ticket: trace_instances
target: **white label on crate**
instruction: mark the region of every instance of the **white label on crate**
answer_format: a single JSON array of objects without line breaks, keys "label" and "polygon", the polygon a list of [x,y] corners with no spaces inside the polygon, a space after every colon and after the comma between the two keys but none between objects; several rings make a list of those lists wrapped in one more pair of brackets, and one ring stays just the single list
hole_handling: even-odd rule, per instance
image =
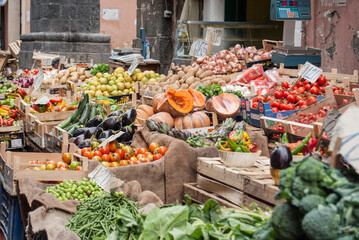
[{"label": "white label on crate", "polygon": [[11,148],[23,147],[21,146],[23,146],[22,139],[12,139],[11,142]]},{"label": "white label on crate", "polygon": [[115,140],[123,134],[125,133],[121,131],[116,134],[111,136],[101,143],[97,148],[98,149],[99,149],[111,142]]},{"label": "white label on crate", "polygon": [[44,74],[42,69],[41,67],[38,73],[35,77],[34,84],[33,83],[35,91],[38,90],[38,89],[41,85],[44,78]]},{"label": "white label on crate", "polygon": [[121,180],[116,178],[109,170],[109,169],[101,165],[98,165],[92,172],[88,174],[88,177],[96,182],[104,191],[108,192],[115,191],[120,187],[121,187],[124,182],[124,181]]},{"label": "white label on crate", "polygon": [[325,134],[330,138],[328,139],[332,139],[334,129],[338,121],[341,114],[337,108],[335,107],[333,107],[326,117],[323,124],[323,134]]},{"label": "white label on crate", "polygon": [[34,104],[39,105],[46,105],[50,100],[47,96],[43,96],[43,97],[37,100]]},{"label": "white label on crate", "polygon": [[132,63],[128,70],[128,74],[131,75],[132,75],[132,74],[136,68],[139,64],[139,57],[136,57]]},{"label": "white label on crate", "polygon": [[310,82],[312,83],[316,82],[320,75],[321,75],[322,71],[321,69],[308,62],[306,62],[303,67],[302,67],[298,73],[298,75],[304,78]]},{"label": "white label on crate", "polygon": [[197,58],[202,58],[206,56],[207,55],[208,45],[209,45],[208,42],[207,42],[203,40],[197,40],[192,43],[189,55],[192,56],[199,57]]},{"label": "white label on crate", "polygon": [[211,34],[212,36],[212,40],[211,38],[212,45],[216,46],[220,46],[223,33],[222,30],[223,29],[219,29],[211,27],[207,27],[206,36],[205,41],[209,43],[210,39]]}]

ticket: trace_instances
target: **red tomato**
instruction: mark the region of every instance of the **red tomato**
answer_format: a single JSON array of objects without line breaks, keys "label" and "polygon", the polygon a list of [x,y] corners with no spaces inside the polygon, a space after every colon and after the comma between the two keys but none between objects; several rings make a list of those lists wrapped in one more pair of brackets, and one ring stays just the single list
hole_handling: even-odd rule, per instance
[{"label": "red tomato", "polygon": [[316,98],[315,96],[312,96],[308,98],[307,101],[307,105],[311,105],[315,103],[317,99]]},{"label": "red tomato", "polygon": [[283,111],[287,110],[287,104],[281,104],[279,107],[280,110]]},{"label": "red tomato", "polygon": [[303,99],[303,97],[299,95],[298,95],[295,97],[296,101],[297,102],[298,102]]},{"label": "red tomato", "polygon": [[88,151],[92,151],[91,150],[90,148],[84,148],[82,149],[81,150],[81,155],[84,156],[84,153]]},{"label": "red tomato", "polygon": [[298,90],[294,90],[290,92],[290,94],[297,95],[299,94]]},{"label": "red tomato", "polygon": [[318,82],[315,82],[313,85],[317,87],[319,86]]},{"label": "red tomato", "polygon": [[295,86],[291,89],[296,90],[299,88],[296,86]]},{"label": "red tomato", "polygon": [[131,159],[131,155],[129,153],[125,153],[124,158],[126,160],[127,160]]},{"label": "red tomato", "polygon": [[299,81],[296,86],[299,88],[303,86],[303,82],[301,81]]},{"label": "red tomato", "polygon": [[287,97],[287,100],[292,103],[295,103],[296,102],[296,98],[291,94],[290,93]]},{"label": "red tomato", "polygon": [[163,146],[159,147],[161,148],[156,149],[157,152],[154,153],[156,154],[158,153],[161,154],[163,157],[168,150],[167,147]]},{"label": "red tomato", "polygon": [[304,86],[306,91],[310,90],[311,86],[310,84],[307,84]]},{"label": "red tomato", "polygon": [[103,154],[102,156],[102,160],[108,162],[110,162],[110,158],[111,159],[109,154]]},{"label": "red tomato", "polygon": [[279,103],[276,101],[274,101],[270,103],[270,107],[273,108],[278,108],[279,107]]},{"label": "red tomato", "polygon": [[161,146],[157,143],[151,143],[149,147],[149,150],[153,153],[155,149],[160,147]]},{"label": "red tomato", "polygon": [[301,100],[299,101],[298,102],[299,107],[300,106],[307,105],[307,102],[305,100]]},{"label": "red tomato", "polygon": [[306,80],[302,83],[305,85],[310,84],[309,81]]},{"label": "red tomato", "polygon": [[319,94],[319,88],[317,87],[312,87],[310,90],[311,95],[312,94],[317,95]]},{"label": "red tomato", "polygon": [[120,161],[120,157],[119,154],[115,153],[111,153],[110,157],[110,161],[113,162],[115,162]]},{"label": "red tomato", "polygon": [[301,105],[301,107],[299,108],[304,109],[308,107],[309,106],[305,105]]},{"label": "red tomato", "polygon": [[258,102],[261,101],[263,101],[263,103],[266,99],[264,96],[260,95],[256,97]]},{"label": "red tomato", "polygon": [[137,149],[134,149],[134,156],[136,156],[141,153],[139,148],[135,148]]},{"label": "red tomato", "polygon": [[288,82],[283,82],[281,85],[282,87],[288,89],[289,87],[289,86]]},{"label": "red tomato", "polygon": [[277,99],[282,99],[283,97],[283,92],[279,91],[275,91],[274,93],[274,97]]},{"label": "red tomato", "polygon": [[317,79],[318,84],[321,85],[325,85],[326,83],[326,79],[323,75],[319,75],[321,76]]},{"label": "red tomato", "polygon": [[145,148],[141,148],[139,149],[140,153],[144,154],[145,153],[149,151]]},{"label": "red tomato", "polygon": [[289,93],[288,91],[284,91],[283,93],[283,97],[286,98],[288,98],[286,97],[290,94]]},{"label": "red tomato", "polygon": [[115,154],[116,153],[119,155],[120,159],[123,159],[125,155],[125,151],[122,149],[119,148],[115,150]]},{"label": "red tomato", "polygon": [[257,109],[258,105],[258,102],[254,102],[252,105],[252,108]]},{"label": "red tomato", "polygon": [[103,155],[105,154],[109,154],[110,150],[110,147],[109,146],[105,146],[100,149],[100,150]]},{"label": "red tomato", "polygon": [[102,155],[101,151],[97,150],[94,151],[94,156],[97,156],[101,157]]},{"label": "red tomato", "polygon": [[336,94],[340,94],[339,91],[340,90],[336,90],[332,93]]},{"label": "red tomato", "polygon": [[325,93],[325,87],[321,86],[320,85],[319,89],[321,93]]},{"label": "red tomato", "polygon": [[267,96],[266,98],[266,102],[270,102],[274,100],[273,96]]},{"label": "red tomato", "polygon": [[277,107],[273,107],[272,110],[273,113],[279,112],[278,108]]},{"label": "red tomato", "polygon": [[85,152],[83,156],[89,158],[87,159],[92,159],[94,157],[94,153],[92,151],[88,151],[86,152]]},{"label": "red tomato", "polygon": [[159,154],[155,154],[153,158],[154,162],[156,160],[158,160],[163,157],[162,156],[162,155],[158,153]]},{"label": "red tomato", "polygon": [[289,110],[294,110],[295,109],[295,105],[293,104],[287,104],[286,109]]},{"label": "red tomato", "polygon": [[299,87],[298,90],[299,93],[302,94],[307,90],[303,87]]},{"label": "red tomato", "polygon": [[109,147],[111,152],[115,152],[115,151],[117,148],[117,142],[115,141],[113,141],[109,143],[108,146]]}]

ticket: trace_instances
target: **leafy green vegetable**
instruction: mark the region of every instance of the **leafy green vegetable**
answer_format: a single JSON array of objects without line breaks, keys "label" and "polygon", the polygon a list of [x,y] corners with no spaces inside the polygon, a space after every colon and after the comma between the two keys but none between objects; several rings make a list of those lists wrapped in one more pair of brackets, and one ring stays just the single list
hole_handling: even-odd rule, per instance
[{"label": "leafy green vegetable", "polygon": [[100,62],[99,64],[95,64],[93,70],[91,72],[92,75],[96,75],[98,73],[109,73],[109,66],[110,65],[106,64]]}]

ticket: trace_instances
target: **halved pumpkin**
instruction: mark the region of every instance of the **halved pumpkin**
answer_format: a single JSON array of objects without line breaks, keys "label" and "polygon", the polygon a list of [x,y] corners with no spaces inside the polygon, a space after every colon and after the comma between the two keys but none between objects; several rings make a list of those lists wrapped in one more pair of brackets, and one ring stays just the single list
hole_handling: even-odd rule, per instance
[{"label": "halved pumpkin", "polygon": [[187,90],[191,95],[193,99],[193,111],[200,110],[202,110],[206,102],[206,100],[205,96],[201,93],[191,88]]},{"label": "halved pumpkin", "polygon": [[224,118],[232,117],[236,115],[240,109],[240,100],[236,95],[229,93],[222,93],[221,95],[217,96],[213,96],[211,99],[211,103],[212,104],[208,103],[208,107],[206,104],[206,108],[208,111],[213,110],[217,113],[219,117],[223,119]]},{"label": "halved pumpkin", "polygon": [[174,121],[172,117],[169,113],[165,112],[161,112],[156,114],[155,114],[148,119],[156,120],[154,121],[159,122],[163,122],[168,124],[170,128],[173,128],[174,124]]},{"label": "halved pumpkin", "polygon": [[167,95],[166,93],[160,93],[162,94],[158,94],[153,97],[153,109],[154,113],[162,112],[166,112],[170,113],[171,111],[170,105],[169,104],[167,100],[168,100]]},{"label": "halved pumpkin", "polygon": [[193,108],[193,98],[190,93],[186,90],[182,89],[178,91],[174,89],[170,88],[167,92],[167,100],[170,106],[172,107],[171,112],[173,116],[182,115],[191,112]]}]

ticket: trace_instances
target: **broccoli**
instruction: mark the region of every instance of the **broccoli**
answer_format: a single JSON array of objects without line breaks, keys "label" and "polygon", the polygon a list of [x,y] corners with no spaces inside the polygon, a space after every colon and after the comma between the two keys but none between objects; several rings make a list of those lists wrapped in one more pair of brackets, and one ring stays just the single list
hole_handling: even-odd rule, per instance
[{"label": "broccoli", "polygon": [[300,205],[299,207],[301,212],[305,214],[306,213],[310,212],[311,210],[315,208],[319,205],[324,205],[325,203],[325,199],[322,197],[317,195],[309,194],[311,195],[307,195],[301,200]]},{"label": "broccoli", "polygon": [[292,194],[296,197],[300,199],[301,199],[308,194],[314,194],[322,196],[326,196],[326,194],[323,190],[319,188],[317,183],[315,182],[308,182],[304,180],[299,177],[296,177],[293,183],[292,190]]},{"label": "broccoli", "polygon": [[318,161],[313,158],[307,158],[301,163],[297,169],[297,174],[303,178],[304,180],[313,182],[314,181],[318,181],[322,180],[323,177],[322,172],[325,169],[323,168],[324,164],[323,163]]},{"label": "broccoli", "polygon": [[301,215],[297,208],[294,207],[287,203],[282,204],[275,207],[272,213],[271,222],[272,227],[274,228],[279,239],[294,240],[298,239],[302,239],[303,232],[301,226]]},{"label": "broccoli", "polygon": [[278,183],[278,187],[281,189],[287,188],[291,188],[295,177],[296,176],[295,172],[295,168],[291,167],[288,168],[283,170],[282,169],[280,175],[280,179]]},{"label": "broccoli", "polygon": [[272,227],[270,221],[265,221],[267,222],[262,223],[262,225],[258,228],[254,234],[252,239],[255,240],[276,240],[276,233]]},{"label": "broccoli", "polygon": [[327,203],[336,204],[339,200],[339,198],[337,194],[335,193],[331,193],[326,197],[326,201]]},{"label": "broccoli", "polygon": [[312,240],[333,240],[337,239],[339,231],[340,225],[339,227],[340,221],[340,216],[330,207],[320,205],[318,208],[314,209],[305,215],[302,222],[302,227],[305,234]]}]

